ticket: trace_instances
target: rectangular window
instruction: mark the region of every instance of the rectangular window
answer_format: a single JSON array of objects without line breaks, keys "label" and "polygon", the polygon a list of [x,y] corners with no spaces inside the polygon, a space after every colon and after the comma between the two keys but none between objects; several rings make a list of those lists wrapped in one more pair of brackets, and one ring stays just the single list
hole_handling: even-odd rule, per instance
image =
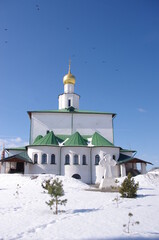
[{"label": "rectangular window", "polygon": [[68,99],[68,107],[71,107],[71,99]]}]

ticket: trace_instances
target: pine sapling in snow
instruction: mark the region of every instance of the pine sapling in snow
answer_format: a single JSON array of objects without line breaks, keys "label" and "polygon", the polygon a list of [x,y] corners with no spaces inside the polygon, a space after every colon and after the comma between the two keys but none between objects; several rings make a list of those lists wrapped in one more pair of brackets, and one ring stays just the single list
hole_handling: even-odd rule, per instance
[{"label": "pine sapling in snow", "polygon": [[[123,225],[123,226],[125,229],[123,230],[127,233],[130,233],[130,226],[132,226],[140,224],[140,222],[138,221],[133,221],[132,223],[131,219],[133,215],[134,214],[130,213],[128,214],[129,220],[128,218],[128,223]],[[126,228],[127,228],[127,229],[126,230]]]},{"label": "pine sapling in snow", "polygon": [[56,179],[52,179],[46,180],[42,183],[42,187],[46,190],[48,191],[46,192],[50,195],[51,199],[47,202],[45,203],[50,207],[51,211],[54,204],[56,209],[55,214],[58,214],[58,205],[65,205],[67,203],[67,199],[65,199],[61,200],[60,198],[64,196],[64,193],[62,181],[61,182],[58,178]]},{"label": "pine sapling in snow", "polygon": [[115,201],[117,205],[118,208],[119,206],[119,202],[120,198],[117,194],[116,198],[113,199],[113,201]]},{"label": "pine sapling in snow", "polygon": [[121,187],[119,187],[119,193],[120,193],[122,197],[127,198],[136,198],[137,194],[137,191],[139,187],[139,183],[135,183],[134,179],[133,179],[131,174],[129,173],[127,177],[126,179],[125,177],[125,179],[121,185]]},{"label": "pine sapling in snow", "polygon": [[19,193],[19,191],[21,187],[19,184],[17,184],[16,189],[15,195],[14,193],[13,195],[18,198],[19,196],[20,191]]}]

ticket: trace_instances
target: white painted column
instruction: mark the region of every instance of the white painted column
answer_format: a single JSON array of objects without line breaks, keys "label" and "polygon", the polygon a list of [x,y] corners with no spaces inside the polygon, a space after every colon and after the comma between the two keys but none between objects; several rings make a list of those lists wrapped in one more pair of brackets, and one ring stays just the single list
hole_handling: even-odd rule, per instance
[{"label": "white painted column", "polygon": [[24,174],[28,174],[29,172],[29,163],[24,163]]},{"label": "white painted column", "polygon": [[146,174],[146,163],[141,163],[141,174]]},{"label": "white painted column", "polygon": [[4,161],[3,164],[1,162],[1,173],[6,173],[6,163]]},{"label": "white painted column", "polygon": [[122,177],[126,176],[126,169],[125,164],[121,164],[120,166],[121,176]]},{"label": "white painted column", "polygon": [[133,169],[137,169],[137,164],[135,163],[133,163]]},{"label": "white painted column", "polygon": [[70,154],[70,165],[73,165],[74,155],[72,151]]}]

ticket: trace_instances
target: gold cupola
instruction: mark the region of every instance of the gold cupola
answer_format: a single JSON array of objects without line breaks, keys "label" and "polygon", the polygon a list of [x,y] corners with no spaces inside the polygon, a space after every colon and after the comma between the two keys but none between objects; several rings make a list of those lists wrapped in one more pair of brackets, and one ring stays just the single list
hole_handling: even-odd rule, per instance
[{"label": "gold cupola", "polygon": [[75,76],[71,74],[70,65],[70,61],[69,64],[69,69],[68,74],[67,74],[63,77],[63,81],[64,85],[67,84],[73,84],[74,86],[75,82]]}]

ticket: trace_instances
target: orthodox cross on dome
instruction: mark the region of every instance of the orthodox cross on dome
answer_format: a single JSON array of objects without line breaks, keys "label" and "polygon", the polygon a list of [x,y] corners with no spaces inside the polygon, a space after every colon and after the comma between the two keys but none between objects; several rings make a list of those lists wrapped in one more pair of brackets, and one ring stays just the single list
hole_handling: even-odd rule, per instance
[{"label": "orthodox cross on dome", "polygon": [[68,73],[71,73],[71,59],[69,59],[69,69]]}]

